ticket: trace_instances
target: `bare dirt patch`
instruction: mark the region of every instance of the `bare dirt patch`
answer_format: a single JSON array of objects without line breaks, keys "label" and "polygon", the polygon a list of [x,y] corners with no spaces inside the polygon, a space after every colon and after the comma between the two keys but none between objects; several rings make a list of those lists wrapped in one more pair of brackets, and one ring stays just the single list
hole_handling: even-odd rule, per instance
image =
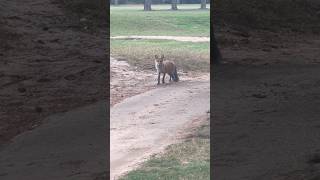
[{"label": "bare dirt patch", "polygon": [[0,48],[0,102],[0,144],[6,142],[18,134],[31,129],[40,125],[43,118],[51,114],[66,111],[81,106],[95,102],[101,99],[106,99],[106,92],[105,92],[107,73],[107,59],[105,54],[106,40],[107,34],[105,29],[97,29],[91,33],[85,31],[81,25],[79,18],[71,18],[67,16],[61,5],[55,1],[48,0],[26,1],[22,6],[20,1],[0,1],[0,39],[1,43]]},{"label": "bare dirt patch", "polygon": [[[142,71],[137,67],[133,67],[128,64],[124,59],[120,61],[116,59],[111,57],[110,62],[110,70],[111,75],[110,82],[110,102],[111,106],[116,104],[127,98],[159,87],[157,84],[157,74],[155,70],[154,71],[150,70],[146,70]],[[178,74],[181,81],[201,81],[206,80],[210,77],[208,73],[192,72],[182,72],[178,70]],[[169,84],[162,84],[161,83],[160,87],[169,85]],[[168,83],[168,75],[165,80]]]},{"label": "bare dirt patch", "polygon": [[246,29],[238,30],[228,26],[224,26],[216,33],[218,42],[221,47],[221,52],[223,55],[224,61],[231,64],[248,65],[260,65],[283,64],[319,64],[320,62],[319,58],[320,53],[317,49],[320,43],[320,39],[319,36],[311,34],[306,34],[287,32],[273,32],[261,30],[252,30]]},{"label": "bare dirt patch", "polygon": [[320,74],[319,53],[316,49],[320,46],[319,36],[308,34],[288,33],[261,31],[255,31],[248,29],[240,30],[224,27],[217,34],[225,64],[215,68],[213,89],[214,93],[212,127],[213,149],[213,179],[225,179],[236,180],[259,179],[263,180],[272,179],[282,180],[289,179],[310,179],[319,177],[319,167],[312,162],[320,147],[314,140],[320,138],[319,129],[320,86],[319,81]]},{"label": "bare dirt patch", "polygon": [[126,98],[142,93],[151,89],[155,88],[155,83],[153,82],[154,76],[154,72],[150,71],[148,72],[144,71],[140,71],[136,68],[132,67],[125,61],[119,61],[111,57],[110,62],[110,71],[111,75],[110,82],[110,102],[111,106],[112,106],[117,103],[118,103]]}]

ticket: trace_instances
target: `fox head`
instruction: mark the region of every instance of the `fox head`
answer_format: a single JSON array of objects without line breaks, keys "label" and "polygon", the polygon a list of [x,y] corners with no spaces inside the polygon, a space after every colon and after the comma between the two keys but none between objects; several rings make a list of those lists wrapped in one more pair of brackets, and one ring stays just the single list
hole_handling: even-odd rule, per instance
[{"label": "fox head", "polygon": [[164,55],[162,55],[160,59],[158,56],[159,55],[155,55],[155,65],[157,68],[158,69],[162,66],[164,59]]}]

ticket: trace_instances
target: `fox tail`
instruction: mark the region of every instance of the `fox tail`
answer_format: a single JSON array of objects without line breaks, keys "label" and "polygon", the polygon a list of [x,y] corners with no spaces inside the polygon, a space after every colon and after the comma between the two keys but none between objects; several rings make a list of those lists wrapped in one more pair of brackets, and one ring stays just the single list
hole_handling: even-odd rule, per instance
[{"label": "fox tail", "polygon": [[176,83],[177,81],[178,83],[179,79],[177,72],[177,69],[176,66],[173,74],[173,79]]}]

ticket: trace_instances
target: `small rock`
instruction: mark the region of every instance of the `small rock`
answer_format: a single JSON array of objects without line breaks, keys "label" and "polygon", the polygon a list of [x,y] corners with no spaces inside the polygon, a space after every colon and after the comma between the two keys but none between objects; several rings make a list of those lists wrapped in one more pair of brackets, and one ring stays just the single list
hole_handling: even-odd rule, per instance
[{"label": "small rock", "polygon": [[37,40],[37,42],[41,44],[45,44],[44,41],[40,40]]},{"label": "small rock", "polygon": [[76,78],[76,76],[72,74],[70,75],[68,75],[64,77],[64,79],[69,80],[75,80]]},{"label": "small rock", "polygon": [[86,18],[82,18],[81,17],[80,22],[84,22],[88,20]]},{"label": "small rock", "polygon": [[320,154],[318,153],[316,154],[314,154],[308,161],[308,163],[313,164],[319,164],[320,162]]},{"label": "small rock", "polygon": [[26,92],[26,88],[20,87],[19,86],[18,90],[21,94],[22,93]]},{"label": "small rock", "polygon": [[49,82],[51,80],[47,78],[41,78],[36,81],[38,82]]},{"label": "small rock", "polygon": [[262,51],[269,52],[273,51],[270,49],[265,48],[263,49],[262,50]]},{"label": "small rock", "polygon": [[253,94],[252,97],[259,98],[266,98],[268,96],[261,94]]},{"label": "small rock", "polygon": [[54,39],[49,41],[52,42],[59,42],[61,40],[57,38]]},{"label": "small rock", "polygon": [[93,62],[97,63],[101,63],[103,62],[99,60],[95,60]]},{"label": "small rock", "polygon": [[38,113],[40,113],[44,110],[42,108],[37,106],[36,108],[35,106],[35,111]]}]

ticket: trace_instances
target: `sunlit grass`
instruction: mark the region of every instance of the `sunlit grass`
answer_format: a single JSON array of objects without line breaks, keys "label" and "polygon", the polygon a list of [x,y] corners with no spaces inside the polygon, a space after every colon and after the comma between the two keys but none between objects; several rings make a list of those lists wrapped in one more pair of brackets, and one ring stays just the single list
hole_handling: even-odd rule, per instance
[{"label": "sunlit grass", "polygon": [[207,120],[197,131],[194,136],[190,137],[184,142],[177,144],[169,146],[166,150],[162,155],[153,157],[145,163],[139,168],[135,170],[130,172],[120,180],[188,180],[210,180],[210,135],[209,118]]},{"label": "sunlit grass", "polygon": [[181,42],[170,40],[111,40],[111,56],[121,58],[126,60],[132,65],[140,67],[144,69],[150,69],[154,68],[154,57],[157,53],[157,55],[163,54],[166,59],[173,60],[177,65],[179,70],[190,71],[196,71],[209,72],[210,68],[210,46],[209,42],[198,43],[186,42]]},{"label": "sunlit grass", "polygon": [[180,10],[176,11],[170,10],[170,5],[152,5],[153,11],[143,11],[143,5],[129,5],[111,6],[110,15],[110,30],[111,36],[124,35],[168,35],[191,36],[209,36],[210,32],[210,10],[200,10],[200,3],[195,5],[177,5]]}]

